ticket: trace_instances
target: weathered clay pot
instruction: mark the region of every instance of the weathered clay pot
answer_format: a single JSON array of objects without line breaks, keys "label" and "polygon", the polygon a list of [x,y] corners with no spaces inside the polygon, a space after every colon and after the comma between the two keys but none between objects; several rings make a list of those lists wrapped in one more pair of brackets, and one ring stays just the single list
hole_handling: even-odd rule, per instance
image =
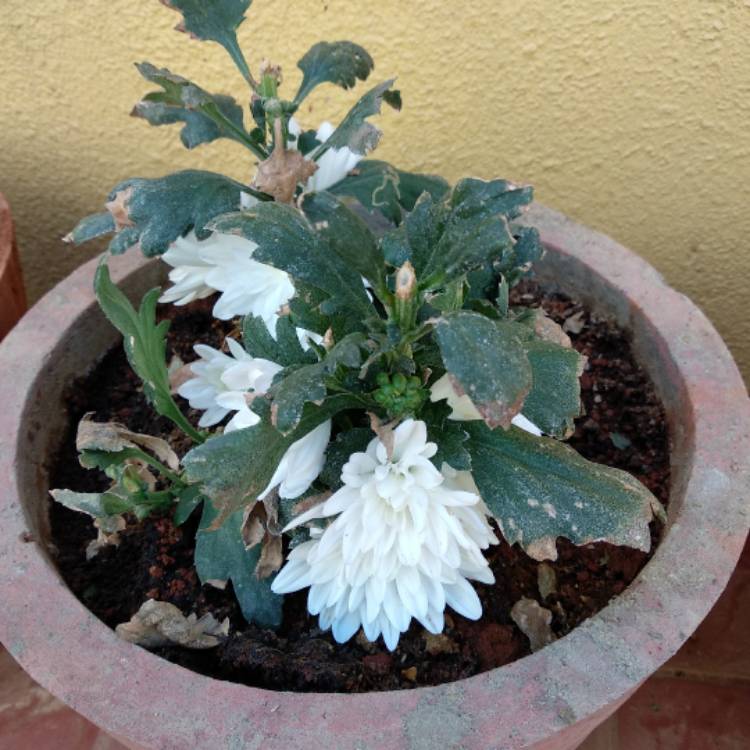
[{"label": "weathered clay pot", "polygon": [[0,193],[0,341],[4,337],[26,310],[26,300],[16,245],[14,228],[10,208],[4,196]]},{"label": "weathered clay pot", "polygon": [[[549,251],[539,273],[631,329],[636,352],[656,383],[667,410],[672,439],[673,484],[668,529],[656,554],[629,588],[571,634],[530,657],[456,683],[407,691],[351,695],[282,693],[256,689],[197,675],[117,638],[72,595],[58,576],[47,543],[47,463],[58,447],[65,419],[60,399],[65,385],[92,365],[116,339],[95,305],[91,289],[93,263],[86,264],[38,303],[0,347],[0,480],[3,488],[0,509],[0,639],[20,663],[43,686],[104,729],[135,746],[173,750],[200,748],[326,749],[475,748],[561,750],[574,748],[682,645],[713,605],[733,571],[747,533],[750,444],[750,407],[744,385],[725,346],[703,314],[683,296],[668,288],[652,268],[626,249],[546,208],[534,207],[529,220],[540,228]],[[115,278],[136,294],[158,281],[163,269],[132,254],[112,262]]]}]

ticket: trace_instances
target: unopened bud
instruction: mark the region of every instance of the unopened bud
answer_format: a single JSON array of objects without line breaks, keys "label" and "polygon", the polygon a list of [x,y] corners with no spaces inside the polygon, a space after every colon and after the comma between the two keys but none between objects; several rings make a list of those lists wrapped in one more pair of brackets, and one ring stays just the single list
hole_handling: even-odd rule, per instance
[{"label": "unopened bud", "polygon": [[283,79],[281,66],[273,63],[267,59],[262,59],[260,67],[260,73],[261,79],[268,77],[274,80],[277,85],[281,84]]},{"label": "unopened bud", "polygon": [[397,271],[395,282],[395,295],[398,300],[408,300],[413,298],[416,292],[417,282],[415,270],[412,264],[407,260]]}]

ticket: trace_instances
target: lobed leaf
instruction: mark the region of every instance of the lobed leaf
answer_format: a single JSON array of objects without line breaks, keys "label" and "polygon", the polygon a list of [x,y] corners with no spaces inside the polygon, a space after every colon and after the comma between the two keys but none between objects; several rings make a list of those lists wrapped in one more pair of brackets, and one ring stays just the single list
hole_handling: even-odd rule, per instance
[{"label": "lobed leaf", "polygon": [[229,138],[249,147],[258,155],[265,155],[245,130],[243,120],[243,109],[232,97],[224,95],[212,95],[186,79],[164,68],[160,69],[146,62],[135,65],[144,78],[161,86],[163,90],[147,94],[134,108],[131,114],[145,119],[154,126],[184,122],[180,136],[184,147],[191,149],[219,138]]},{"label": "lobed leaf", "polygon": [[219,217],[209,226],[213,230],[242,236],[259,244],[252,257],[257,260],[285,271],[292,277],[326,292],[337,304],[346,303],[359,315],[369,318],[375,312],[365,290],[360,277],[354,269],[340,262],[326,241],[314,231],[301,213],[294,207],[275,202],[257,203],[248,210]]},{"label": "lobed leaf", "polygon": [[364,345],[365,337],[363,333],[352,333],[333,346],[322,361],[294,369],[275,381],[269,393],[273,399],[272,420],[276,428],[283,433],[287,433],[296,427],[300,420],[306,403],[311,402],[318,404],[324,400],[327,392],[326,381],[327,377],[333,374],[338,366],[343,365],[350,368],[358,368],[362,360],[360,348]]},{"label": "lobed leaf", "polygon": [[455,387],[467,394],[487,424],[492,428],[499,426],[508,429],[513,417],[519,413],[526,397],[532,386],[532,370],[523,344],[512,325],[490,319],[479,313],[461,310],[446,314],[436,321],[435,334],[445,367]]},{"label": "lobed leaf", "polygon": [[144,296],[140,308],[137,312],[126,296],[111,280],[106,263],[102,262],[97,269],[94,281],[94,287],[98,301],[105,315],[123,336],[123,344],[129,362],[133,370],[143,382],[144,394],[158,413],[172,421],[196,442],[203,442],[203,435],[194,428],[182,413],[172,397],[166,361],[166,332],[169,326],[168,320],[157,324],[155,320],[155,311],[160,289],[153,289]]},{"label": "lobed leaf", "polygon": [[316,230],[345,264],[370,281],[376,288],[384,283],[384,266],[382,254],[372,233],[365,223],[336,196],[328,192],[307,193],[303,198],[302,209],[308,219]]},{"label": "lobed leaf", "polygon": [[587,359],[573,349],[552,342],[536,339],[526,343],[525,347],[532,372],[532,387],[523,404],[523,413],[546,434],[559,438],[569,437],[575,428],[574,419],[580,416],[582,412],[580,393],[580,378]]},{"label": "lobed leaf", "polygon": [[551,438],[538,438],[514,427],[507,431],[489,429],[479,421],[462,423],[469,436],[467,445],[472,457],[472,473],[484,501],[497,520],[503,534],[510,544],[518,543],[536,560],[557,559],[556,540],[560,535],[579,545],[601,540],[647,551],[650,547],[649,523],[654,515],[663,516],[662,506],[647,488],[626,472],[587,461],[569,446]]},{"label": "lobed leaf", "polygon": [[421,290],[438,289],[469,273],[480,276],[471,280],[472,287],[494,286],[505,265],[512,269],[516,263],[514,248],[516,242],[511,231],[509,222],[531,199],[531,188],[518,188],[504,180],[485,181],[468,179],[459,182],[447,197],[438,201],[428,192],[422,193],[401,226],[382,238],[381,246],[387,262],[398,267],[408,259],[415,268]]},{"label": "lobed leaf", "polygon": [[341,149],[345,147],[358,154],[365,154],[376,147],[382,134],[379,129],[367,122],[368,118],[380,113],[383,101],[398,110],[402,109],[399,91],[392,89],[396,79],[392,79],[379,84],[365,94],[350,111],[325,143],[320,146],[314,153],[313,158],[317,160],[327,149]]},{"label": "lobed leaf", "polygon": [[63,238],[63,242],[79,245],[101,236],[115,232],[116,228],[115,222],[111,213],[107,212],[103,212],[86,217],[80,221],[72,231]]},{"label": "lobed leaf", "polygon": [[418,198],[425,192],[431,195],[436,202],[442,200],[451,188],[443,178],[434,175],[413,173],[400,170],[385,162],[376,160],[366,160],[359,163],[351,174],[329,189],[333,194],[353,197],[369,211],[378,211],[393,224],[401,224],[404,211],[411,212]]},{"label": "lobed leaf", "polygon": [[196,39],[213,41],[222,45],[230,55],[245,79],[250,83],[254,83],[246,61],[237,41],[236,30],[245,19],[245,13],[253,0],[161,0],[165,5],[182,13],[183,21],[175,28],[189,34]]},{"label": "lobed leaf", "polygon": [[375,67],[371,57],[363,47],[349,41],[321,42],[314,45],[298,62],[298,66],[303,73],[303,80],[293,102],[300,104],[316,86],[326,82],[332,83],[346,89],[352,88],[358,79],[364,81]]},{"label": "lobed leaf", "polygon": [[276,323],[275,338],[269,332],[263,318],[247,314],[243,320],[242,328],[243,342],[246,351],[253,357],[269,360],[285,367],[302,363],[315,361],[315,354],[310,351],[304,351],[299,341],[295,326],[288,315],[279,317]]},{"label": "lobed leaf", "polygon": [[256,399],[254,406],[263,418],[259,423],[251,427],[214,437],[187,453],[183,459],[186,481],[200,486],[202,492],[220,512],[213,524],[219,526],[236,510],[254,502],[268,485],[279,462],[288,448],[295,442],[340,411],[361,407],[361,401],[352,395],[340,394],[328,398],[319,407],[307,403],[302,417],[294,430],[285,436],[271,424],[268,413],[269,405],[266,400]]},{"label": "lobed leaf", "polygon": [[202,585],[214,581],[230,581],[245,619],[262,627],[277,628],[281,624],[283,597],[271,592],[272,577],[261,580],[256,576],[255,571],[261,552],[261,544],[247,550],[242,537],[244,514],[242,509],[235,511],[217,528],[213,527],[219,512],[210,504],[205,502],[199,530],[197,534],[194,559],[197,572]]},{"label": "lobed leaf", "polygon": [[463,428],[462,422],[448,419],[452,409],[442,400],[437,402],[429,402],[422,408],[420,416],[425,422],[427,426],[428,438],[438,446],[438,450],[431,460],[439,470],[445,462],[456,470],[471,470],[471,456],[467,449],[466,444],[469,435]]},{"label": "lobed leaf", "polygon": [[109,247],[110,253],[119,254],[137,244],[146,256],[161,255],[178,238],[194,230],[198,239],[205,239],[212,233],[208,226],[216,216],[239,209],[241,193],[248,189],[234,180],[214,173],[196,170],[183,170],[159,179],[134,178],[119,183],[110,194],[107,207],[114,218],[119,230]]}]

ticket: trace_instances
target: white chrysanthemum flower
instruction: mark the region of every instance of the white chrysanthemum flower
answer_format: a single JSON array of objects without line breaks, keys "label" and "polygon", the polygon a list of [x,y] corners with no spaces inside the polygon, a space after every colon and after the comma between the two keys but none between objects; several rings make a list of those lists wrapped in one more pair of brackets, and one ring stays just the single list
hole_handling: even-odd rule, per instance
[{"label": "white chrysanthemum flower", "polygon": [[221,293],[213,308],[213,315],[222,320],[228,320],[236,316],[251,314],[262,318],[271,332],[274,333],[279,310],[294,294],[294,286],[285,272],[253,260],[252,256],[257,246],[254,242],[234,235],[215,233],[200,241],[192,232],[173,243],[162,258],[174,268],[168,276],[174,285],[165,291],[160,298],[160,302],[173,302],[180,305],[208,296],[217,291]]},{"label": "white chrysanthemum flower", "polygon": [[[452,420],[467,421],[482,420],[483,418],[472,402],[468,395],[464,394],[460,395],[455,390],[447,372],[431,386],[430,393],[431,402],[446,400],[452,411],[448,418]],[[537,426],[522,414],[518,414],[512,420],[512,424],[535,436],[541,436],[542,432]]]},{"label": "white chrysanthemum flower", "polygon": [[159,299],[161,303],[171,302],[177,305],[185,305],[197,299],[204,299],[217,291],[206,283],[206,275],[213,268],[213,264],[202,257],[202,250],[208,240],[199,241],[192,230],[188,235],[179,238],[172,243],[167,251],[160,257],[173,268],[169,273],[169,279],[173,285],[163,293]]},{"label": "white chrysanthemum flower", "polygon": [[206,345],[198,344],[193,347],[200,359],[190,364],[190,368],[194,376],[179,387],[178,394],[187,400],[192,408],[204,410],[199,422],[200,427],[214,426],[234,410],[239,414],[226,426],[226,431],[252,425],[260,420],[250,409],[245,394],[261,394],[267,391],[275,374],[281,370],[281,366],[268,360],[251,357],[237,341],[229,337],[225,340],[231,353],[227,354]]},{"label": "white chrysanthemum flower", "polygon": [[[330,148],[316,161],[318,168],[305,184],[303,192],[324,191],[343,179],[365,156],[357,153],[346,147],[340,149]],[[326,121],[321,124],[316,133],[316,139],[324,144],[336,130],[331,123]],[[294,118],[290,118],[289,125],[289,133],[298,137],[302,131],[300,125]],[[290,148],[297,149],[297,140],[290,142]],[[310,152],[305,158],[309,160],[313,157]]]},{"label": "white chrysanthemum flower", "polygon": [[[234,411],[233,416],[224,429],[225,433],[253,426],[259,422],[261,418],[249,408],[254,398],[268,391],[275,375],[283,368],[277,363],[249,355],[238,342],[228,337],[229,355],[206,345],[197,344],[194,348],[200,359],[189,366],[195,376],[181,385],[177,392],[189,401],[191,407],[205,411],[198,424],[202,427],[212,427]],[[291,499],[298,497],[306,491],[322,470],[327,446],[330,439],[331,424],[328,420],[290,446],[285,453],[268,485],[260,496],[260,500],[278,485],[280,497]]]},{"label": "white chrysanthemum flower", "polygon": [[[344,179],[351,170],[363,159],[364,155],[356,153],[346,146],[340,149],[330,148],[317,160],[318,169],[308,180],[305,186],[305,192],[324,191]],[[323,122],[317,132],[315,137],[324,144],[336,129],[330,122]]]},{"label": "white chrysanthemum flower", "polygon": [[325,456],[331,433],[331,421],[327,420],[290,446],[279,463],[268,485],[258,498],[264,499],[267,494],[278,486],[279,497],[289,499],[298,497],[304,493],[318,476],[322,470],[325,462]]},{"label": "white chrysanthemum flower", "polygon": [[482,605],[468,578],[491,584],[495,579],[481,550],[498,541],[487,522],[487,510],[468,479],[446,466],[441,473],[430,461],[438,446],[428,441],[425,422],[407,419],[393,431],[393,454],[389,457],[381,439],[373,438],[365,453],[354,453],[342,470],[343,487],[325,502],[295,518],[286,530],[315,519],[337,517],[324,530],[312,529],[310,540],[294,548],[271,586],[276,593],[288,593],[309,587],[308,611],[318,616],[321,629],[332,628],[336,641],[346,642],[362,627],[367,638],[373,642],[382,634],[387,647],[392,651],[413,617],[434,634],[442,632],[446,604],[465,617],[479,619]]},{"label": "white chrysanthemum flower", "polygon": [[[257,246],[254,242],[237,236],[220,233],[214,233],[204,240],[198,240],[193,230],[184,237],[178,238],[161,257],[172,268],[168,276],[173,285],[162,294],[159,301],[184,305],[220,292],[213,309],[214,316],[222,320],[249,314],[261,317],[273,336],[279,311],[295,293],[292,281],[285,272],[254,260],[252,256]],[[345,177],[363,157],[346,147],[340,149],[328,149],[318,161],[318,169],[308,180],[304,188],[305,192],[325,190]],[[325,121],[315,134],[319,141],[325,142],[336,129]],[[240,195],[240,208],[247,209],[258,203],[257,199],[243,191]],[[315,333],[299,332],[300,343],[307,349],[309,339],[318,340]],[[289,131],[297,137],[301,132],[299,124],[292,118],[289,124]],[[296,149],[296,140],[289,146]]]}]

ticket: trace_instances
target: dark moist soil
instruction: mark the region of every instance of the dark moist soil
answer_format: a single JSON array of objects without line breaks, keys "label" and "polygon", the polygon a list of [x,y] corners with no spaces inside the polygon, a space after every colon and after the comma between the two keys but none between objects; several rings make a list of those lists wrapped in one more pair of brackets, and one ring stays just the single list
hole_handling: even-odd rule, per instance
[{"label": "dark moist soil", "polygon": [[[277,633],[244,622],[229,584],[225,591],[200,585],[192,564],[198,513],[178,529],[168,515],[137,522],[131,518],[118,546],[104,548],[89,562],[84,551],[95,534],[90,518],[50,502],[52,530],[58,565],[69,587],[90,610],[111,628],[130,619],[147,598],[171,602],[184,612],[211,613],[219,620],[230,617],[230,635],[219,647],[208,651],[192,651],[177,647],[156,649],[158,655],[201,673],[254,686],[280,690],[353,692],[409,688],[452,681],[511,662],[530,653],[528,640],[510,619],[510,608],[522,597],[532,598],[553,612],[552,626],[556,636],[563,636],[626,589],[650,556],[636,550],[598,543],[579,548],[563,540],[558,541],[559,560],[548,564],[556,574],[557,590],[543,599],[538,589],[538,564],[517,547],[502,542],[487,553],[497,584],[475,584],[483,605],[483,617],[475,623],[449,611],[443,636],[431,636],[414,622],[394,653],[359,636],[341,646],[306,613],[306,590],[285,598],[283,626]],[[664,413],[647,376],[635,362],[627,334],[608,321],[592,317],[580,304],[556,293],[543,294],[533,281],[525,281],[513,291],[512,303],[544,308],[559,324],[573,318],[567,327],[575,348],[589,358],[581,383],[586,416],[580,418],[570,444],[588,459],[626,470],[643,481],[665,505],[669,490],[668,438]],[[96,420],[124,422],[131,430],[167,437],[181,456],[189,447],[167,419],[159,418],[147,404],[119,346],[88,375],[72,386],[69,395],[70,431],[56,464],[51,467],[51,486],[94,492],[107,488],[106,478],[79,467],[74,446],[75,427],[85,412],[94,411]],[[232,326],[211,318],[211,301],[202,301],[183,308],[165,305],[160,314],[172,319],[168,355],[177,354],[186,362],[195,358],[191,346],[196,339],[218,347]],[[654,522],[651,535],[655,546],[661,530]]]}]

